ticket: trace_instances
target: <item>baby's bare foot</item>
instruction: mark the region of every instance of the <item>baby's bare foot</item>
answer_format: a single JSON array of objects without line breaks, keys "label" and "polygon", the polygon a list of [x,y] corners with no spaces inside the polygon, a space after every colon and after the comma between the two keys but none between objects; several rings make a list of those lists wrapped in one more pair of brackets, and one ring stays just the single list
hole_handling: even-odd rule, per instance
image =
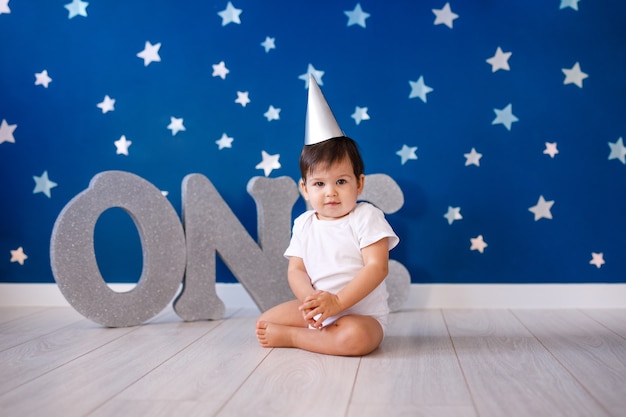
[{"label": "baby's bare foot", "polygon": [[273,347],[293,347],[291,336],[291,332],[292,328],[282,325],[261,321],[257,323],[256,335],[257,333],[257,338],[262,347],[268,348]]}]

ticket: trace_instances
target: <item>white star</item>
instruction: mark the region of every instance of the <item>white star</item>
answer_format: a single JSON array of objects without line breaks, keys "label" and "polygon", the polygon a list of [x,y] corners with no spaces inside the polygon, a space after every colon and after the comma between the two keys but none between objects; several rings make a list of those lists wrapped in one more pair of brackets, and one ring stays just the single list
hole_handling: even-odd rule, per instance
[{"label": "white star", "polygon": [[161,42],[154,45],[147,41],[146,41],[144,49],[136,55],[144,60],[144,66],[148,66],[151,62],[160,62],[161,60],[159,53],[159,50],[161,46]]},{"label": "white star", "polygon": [[539,199],[536,205],[529,208],[529,209],[534,215],[534,220],[537,221],[542,218],[551,219],[553,218],[550,210],[554,203],[554,201],[546,201],[542,195],[540,195]]},{"label": "white star", "polygon": [[114,111],[115,99],[110,98],[107,94],[103,101],[97,104],[97,107],[101,109],[103,114],[107,113],[109,111]]},{"label": "white star", "polygon": [[590,260],[589,264],[595,265],[598,269],[599,268],[604,264],[605,264],[605,260],[603,258],[603,253],[598,253],[592,252],[592,260]]},{"label": "white star", "polygon": [[545,142],[545,147],[546,147],[542,154],[545,154],[550,155],[551,158],[554,158],[556,154],[560,153],[559,152],[557,148],[557,143],[555,142],[553,143]]},{"label": "white star", "polygon": [[23,247],[19,246],[16,250],[10,250],[11,256],[10,262],[18,262],[20,265],[24,265],[24,261],[29,257],[24,253],[23,248]]},{"label": "white star", "polygon": [[226,76],[230,71],[226,68],[225,63],[226,62],[222,61],[217,64],[212,65],[213,69],[212,77],[213,76],[214,77],[218,76],[225,80]]},{"label": "white star", "polygon": [[410,147],[405,144],[404,143],[402,149],[396,152],[396,155],[399,155],[401,158],[401,164],[403,165],[409,160],[417,160],[418,158],[415,152],[419,148],[417,147]]},{"label": "white star", "polygon": [[470,153],[463,154],[466,159],[465,166],[473,165],[480,166],[480,159],[483,155],[475,150],[475,148],[472,148],[470,152]]},{"label": "white star", "polygon": [[5,119],[3,119],[0,125],[0,144],[1,144],[5,142],[15,143],[15,139],[13,133],[17,127],[17,124],[11,125],[9,125]]},{"label": "white star", "polygon": [[263,169],[265,177],[269,176],[273,169],[277,169],[281,168],[281,163],[280,165],[279,160],[280,154],[271,155],[263,150],[262,153],[262,162],[256,165],[255,169]]},{"label": "white star", "polygon": [[10,0],[0,0],[0,14],[6,13],[4,14],[10,14],[11,12],[10,8],[9,8],[8,4]]},{"label": "white star", "polygon": [[242,9],[237,9],[233,6],[231,2],[229,1],[225,10],[217,13],[222,19],[222,27],[230,23],[234,23],[241,24],[240,17],[239,17],[242,12]]},{"label": "white star", "polygon": [[410,100],[412,98],[419,97],[425,104],[427,101],[427,94],[435,90],[427,85],[426,86],[424,82],[423,76],[420,76],[417,82],[409,81],[411,88],[411,92],[409,96]]},{"label": "white star", "polygon": [[316,70],[313,65],[309,63],[308,66],[307,71],[306,73],[299,76],[298,78],[304,80],[305,82],[305,89],[308,89],[309,85],[309,80],[310,74],[314,74],[313,75],[318,85],[323,85],[323,83],[322,78],[325,72],[324,71]]},{"label": "white star", "polygon": [[183,124],[184,119],[180,118],[170,117],[171,122],[170,123],[167,128],[172,130],[172,136],[174,136],[180,131],[185,131],[186,129],[184,125]]},{"label": "white star", "polygon": [[371,15],[363,11],[359,2],[356,6],[353,11],[343,11],[348,17],[348,21],[347,26],[355,25],[356,24],[364,28],[367,26],[365,20]]},{"label": "white star", "polygon": [[128,148],[132,143],[132,141],[128,141],[125,136],[126,135],[122,135],[119,140],[115,141],[114,143],[117,149],[115,154],[122,154],[128,156]]},{"label": "white star", "polygon": [[626,164],[626,148],[623,143],[623,139],[621,136],[617,141],[613,143],[609,142],[608,144],[611,150],[609,155],[608,160],[614,159],[618,159],[624,164]]},{"label": "white star", "polygon": [[82,16],[87,17],[86,9],[89,3],[78,0],[73,0],[72,2],[64,6],[69,12],[68,19],[72,19],[74,17],[78,15]]},{"label": "white star", "polygon": [[565,9],[563,8],[569,7],[577,11],[578,11],[578,2],[581,0],[561,0],[560,7],[560,9]]},{"label": "white star", "polygon": [[279,120],[280,118],[279,114],[281,110],[280,108],[275,108],[271,105],[270,105],[268,110],[263,115],[267,118],[268,122],[274,120]]},{"label": "white star", "polygon": [[220,139],[215,142],[218,146],[218,150],[222,150],[224,148],[232,148],[232,143],[234,139],[234,138],[230,137],[225,133],[223,133]]},{"label": "white star", "polygon": [[519,119],[513,115],[512,110],[512,104],[509,103],[505,108],[500,110],[494,109],[495,114],[496,112],[496,118],[492,121],[492,125],[498,124],[502,124],[510,131],[513,122],[517,122]]},{"label": "white star", "polygon": [[371,117],[367,114],[368,108],[366,107],[361,108],[363,107],[356,106],[356,108],[354,112],[351,116],[355,121],[358,126],[362,120],[369,120],[370,118]]},{"label": "white star", "polygon": [[37,193],[42,192],[49,198],[51,198],[51,189],[57,186],[58,184],[49,180],[47,171],[44,171],[40,177],[32,176],[35,181],[36,185],[33,191],[33,195]]},{"label": "white star", "polygon": [[265,41],[261,43],[261,47],[262,45],[265,49],[265,52],[268,53],[271,49],[275,49],[276,48],[275,43],[275,38],[272,38],[268,36],[265,39]]},{"label": "white star", "polygon": [[484,249],[489,245],[484,241],[483,235],[479,235],[475,238],[470,238],[471,244],[470,250],[478,250],[480,253],[484,253]]},{"label": "white star", "polygon": [[495,72],[501,69],[506,70],[510,70],[509,63],[508,65],[508,60],[512,54],[512,52],[503,52],[501,48],[498,45],[496,52],[494,56],[486,60],[492,67],[492,72]]},{"label": "white star", "polygon": [[583,80],[588,78],[588,74],[582,72],[579,62],[576,62],[571,69],[567,69],[563,68],[562,71],[565,75],[565,79],[563,83],[564,85],[569,84],[576,84],[579,88],[583,88]]},{"label": "white star", "polygon": [[450,226],[455,220],[459,220],[463,219],[462,215],[460,213],[461,208],[459,207],[453,207],[449,206],[447,212],[443,217],[447,219]]},{"label": "white star", "polygon": [[433,13],[437,16],[434,22],[434,25],[444,24],[452,29],[453,27],[453,20],[457,19],[459,16],[451,11],[449,3],[446,3],[442,9],[432,9]]},{"label": "white star", "polygon": [[234,103],[238,103],[242,105],[242,107],[246,107],[247,104],[250,103],[249,94],[249,92],[241,92],[237,91],[237,98]]},{"label": "white star", "polygon": [[42,72],[34,74],[36,78],[35,85],[41,85],[46,88],[48,88],[49,83],[53,81],[52,80],[49,76],[47,70],[44,69]]}]

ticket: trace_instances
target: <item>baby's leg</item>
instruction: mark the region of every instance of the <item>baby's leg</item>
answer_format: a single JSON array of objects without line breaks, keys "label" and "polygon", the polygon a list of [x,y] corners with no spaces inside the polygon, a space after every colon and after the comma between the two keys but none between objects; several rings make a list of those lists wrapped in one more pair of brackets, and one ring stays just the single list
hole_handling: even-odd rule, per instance
[{"label": "baby's leg", "polygon": [[314,352],[333,355],[348,356],[360,356],[368,354],[377,348],[383,339],[383,330],[379,322],[373,317],[357,315],[348,315],[340,318],[332,324],[320,330],[284,325],[260,320],[257,326],[257,335],[263,347],[295,347]]}]

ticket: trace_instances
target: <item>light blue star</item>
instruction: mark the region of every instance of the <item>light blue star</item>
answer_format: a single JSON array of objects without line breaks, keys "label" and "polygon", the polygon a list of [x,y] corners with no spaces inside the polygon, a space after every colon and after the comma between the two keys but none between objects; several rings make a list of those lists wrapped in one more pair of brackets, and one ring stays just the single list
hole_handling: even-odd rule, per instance
[{"label": "light blue star", "polygon": [[68,19],[72,19],[74,17],[78,15],[82,16],[87,17],[86,9],[89,4],[90,3],[79,0],[75,0],[63,6],[69,11]]},{"label": "light blue star", "polygon": [[492,125],[499,124],[503,124],[510,132],[511,126],[513,122],[517,122],[519,119],[513,115],[512,110],[512,105],[510,102],[503,110],[493,109],[496,114],[496,118],[492,121]]},{"label": "light blue star", "polygon": [[310,74],[313,74],[318,85],[323,85],[323,83],[322,78],[325,72],[323,71],[317,70],[313,65],[309,63],[308,66],[307,71],[306,73],[299,76],[298,78],[304,80],[305,82],[305,89],[308,89],[309,85],[309,79]]},{"label": "light blue star", "polygon": [[608,144],[611,150],[610,154],[608,158],[609,160],[614,159],[618,159],[624,164],[626,164],[626,148],[623,143],[623,139],[621,136],[616,142],[612,143],[609,142]]},{"label": "light blue star", "polygon": [[42,192],[49,198],[51,198],[51,189],[57,186],[57,183],[53,182],[49,180],[47,171],[44,171],[40,177],[32,176],[35,181],[36,185],[33,191],[33,195],[37,193]]},{"label": "light blue star", "polygon": [[265,48],[265,52],[268,53],[271,49],[275,49],[276,48],[275,43],[275,38],[270,38],[272,37],[267,36],[264,42],[261,43],[261,45]]},{"label": "light blue star", "polygon": [[222,26],[232,23],[241,24],[240,15],[242,13],[242,9],[238,9],[234,7],[232,3],[229,1],[225,10],[221,11],[217,13],[222,19]]},{"label": "light blue star", "polygon": [[425,103],[427,102],[427,98],[426,94],[427,94],[435,90],[427,85],[425,85],[424,81],[423,76],[419,76],[421,77],[415,82],[409,81],[411,88],[411,92],[409,96],[410,100],[412,98],[419,97]]},{"label": "light blue star", "polygon": [[578,11],[578,2],[581,0],[561,0],[560,9],[565,9],[563,8],[569,7],[577,11]]},{"label": "light blue star", "polygon": [[361,121],[370,119],[370,117],[367,112],[369,108],[365,107],[361,107],[357,106],[354,112],[351,116],[355,121],[357,125],[359,125]]},{"label": "light blue star", "polygon": [[353,11],[343,11],[348,16],[349,20],[348,21],[347,26],[355,25],[356,24],[364,28],[367,26],[365,20],[371,15],[363,11],[359,3],[358,3]]},{"label": "light blue star", "polygon": [[395,153],[401,157],[401,164],[403,165],[409,160],[417,160],[418,158],[415,152],[419,148],[415,147],[410,147],[405,144],[404,143],[402,149]]}]

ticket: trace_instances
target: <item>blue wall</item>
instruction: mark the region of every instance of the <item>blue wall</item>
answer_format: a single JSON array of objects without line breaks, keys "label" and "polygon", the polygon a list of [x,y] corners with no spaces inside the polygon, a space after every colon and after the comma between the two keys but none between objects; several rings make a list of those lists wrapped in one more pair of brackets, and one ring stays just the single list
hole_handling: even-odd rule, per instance
[{"label": "blue wall", "polygon": [[[187,173],[201,173],[209,177],[252,236],[256,236],[256,207],[244,188],[250,178],[264,174],[259,165],[262,151],[279,156],[280,167],[268,175],[298,177],[297,159],[303,142],[306,93],[301,77],[310,65],[322,72],[321,86],[345,133],[360,142],[368,173],[388,173],[402,188],[406,201],[402,209],[388,218],[403,240],[391,256],[408,267],[414,282],[459,283],[626,282],[626,167],[619,137],[626,137],[626,2],[546,0],[515,1],[451,1],[452,25],[436,24],[433,9],[444,9],[445,1],[360,1],[360,8],[370,15],[351,25],[347,12],[358,10],[356,1],[289,2],[285,1],[233,0],[241,22],[226,23],[218,13],[226,9],[227,1],[90,1],[84,12],[69,19],[68,0],[13,2],[0,15],[0,120],[5,125],[0,132],[0,275],[2,282],[53,282],[49,258],[49,240],[54,221],[67,202],[86,187],[95,173],[113,169],[134,172],[168,193],[168,198],[180,214],[180,183]],[[135,282],[142,271],[139,237],[129,217],[116,208],[103,214],[96,228],[97,257],[107,281]],[[160,45],[160,61],[145,66],[140,54],[147,42]],[[45,172],[57,186],[46,193],[35,191],[35,179]],[[541,197],[554,204],[538,221],[530,210]],[[501,70],[487,62],[498,49],[512,53]],[[510,105],[516,122],[499,124],[496,113]],[[123,135],[132,142],[127,155],[117,153],[114,143]],[[574,84],[565,74],[577,64],[587,77]],[[174,136],[168,128],[172,117],[182,118],[185,129]],[[417,147],[416,158],[403,161],[398,153],[404,146]],[[357,106],[366,108],[370,118],[357,124],[352,116]],[[450,224],[444,216],[450,207],[459,207],[462,218]],[[471,240],[481,234],[488,245],[483,252],[471,249]],[[46,70],[52,80],[47,87],[35,84],[35,74]],[[107,95],[115,100],[114,110],[105,112],[97,106]],[[463,156],[474,147],[482,156],[477,167]],[[216,141],[225,133],[234,139],[230,148],[219,149]],[[229,72],[224,78],[213,74],[213,66],[223,61]],[[19,246],[28,257],[23,264],[9,259]],[[411,86],[420,79],[433,91],[421,94]],[[235,278],[221,265],[217,280],[230,282]],[[245,106],[235,102],[238,91],[249,93],[250,102]],[[281,110],[277,121],[264,117],[270,105]],[[547,155],[545,142],[556,143],[559,154]],[[267,51],[261,44],[268,37],[275,38],[275,48]],[[605,264],[591,265],[592,253],[601,253]],[[305,207],[301,200],[294,209],[295,215]]]}]

